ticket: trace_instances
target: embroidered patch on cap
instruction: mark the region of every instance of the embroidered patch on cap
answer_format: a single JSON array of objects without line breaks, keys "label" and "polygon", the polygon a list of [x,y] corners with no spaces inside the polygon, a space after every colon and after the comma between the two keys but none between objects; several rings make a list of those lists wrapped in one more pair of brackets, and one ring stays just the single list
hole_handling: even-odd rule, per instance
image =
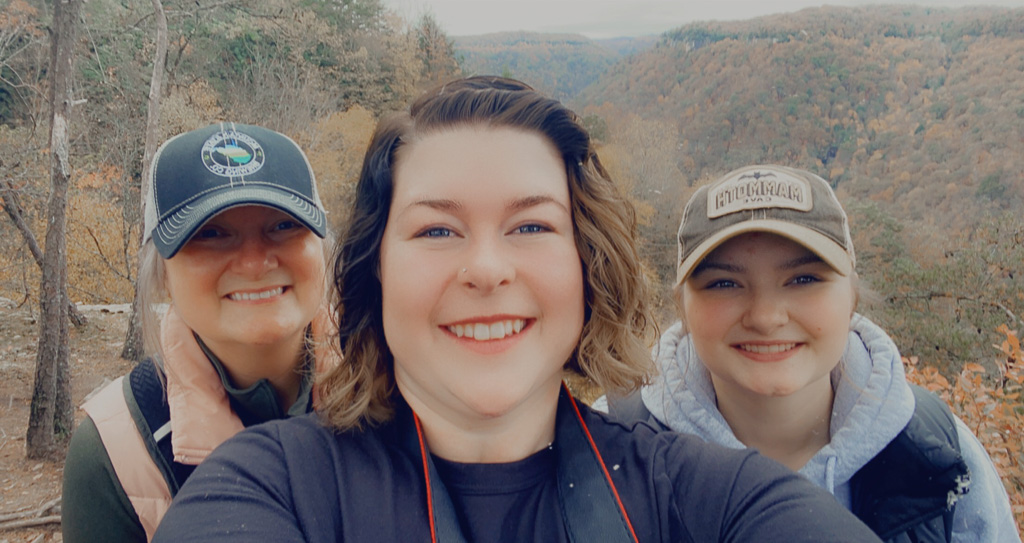
[{"label": "embroidered patch on cap", "polygon": [[227,130],[216,133],[205,141],[201,149],[202,160],[207,169],[216,175],[224,177],[241,177],[253,174],[263,166],[265,159],[263,148],[254,138],[236,130]]},{"label": "embroidered patch on cap", "polygon": [[707,199],[707,218],[716,218],[739,211],[772,208],[786,208],[809,212],[813,207],[810,185],[808,181],[777,170],[745,170],[732,177],[727,178],[709,189]]}]

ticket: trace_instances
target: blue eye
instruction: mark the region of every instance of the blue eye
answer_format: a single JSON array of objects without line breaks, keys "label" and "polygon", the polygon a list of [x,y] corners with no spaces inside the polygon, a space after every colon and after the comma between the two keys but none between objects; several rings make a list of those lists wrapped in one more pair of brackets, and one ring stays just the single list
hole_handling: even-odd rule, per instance
[{"label": "blue eye", "polygon": [[288,230],[297,228],[301,228],[304,226],[296,221],[292,220],[283,220],[275,225],[274,229],[280,231]]},{"label": "blue eye", "polygon": [[418,234],[418,237],[438,238],[445,237],[453,237],[453,232],[449,228],[443,227],[432,227],[424,230]]},{"label": "blue eye", "polygon": [[205,240],[214,239],[222,236],[223,234],[221,230],[217,228],[213,227],[203,227],[196,231],[190,239],[191,240]]},{"label": "blue eye", "polygon": [[794,278],[791,282],[791,284],[801,285],[810,284],[816,283],[821,281],[821,279],[815,276],[811,275],[801,275]]},{"label": "blue eye", "polygon": [[524,234],[531,234],[544,232],[550,230],[542,225],[536,224],[528,224],[517,227],[513,232]]},{"label": "blue eye", "polygon": [[734,288],[738,286],[736,282],[728,279],[718,279],[710,282],[703,287],[707,290],[719,289],[723,289]]}]

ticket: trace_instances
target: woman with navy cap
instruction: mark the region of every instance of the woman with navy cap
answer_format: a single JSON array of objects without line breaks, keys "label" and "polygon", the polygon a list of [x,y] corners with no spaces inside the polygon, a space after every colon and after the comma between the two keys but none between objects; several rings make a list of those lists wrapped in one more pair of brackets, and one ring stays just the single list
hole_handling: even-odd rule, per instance
[{"label": "woman with navy cap", "polygon": [[734,449],[753,448],[799,472],[829,492],[888,542],[1019,542],[1004,486],[979,441],[936,395],[907,383],[897,347],[884,331],[854,310],[857,303],[855,257],[846,215],[827,181],[809,172],[770,164],[738,168],[698,190],[687,204],[678,233],[678,268],[674,295],[681,320],[664,332],[655,353],[661,374],[638,395],[612,402],[612,413],[627,419],[642,419]]},{"label": "woman with navy cap", "polygon": [[623,426],[577,402],[561,381],[568,370],[594,385],[617,391],[633,389],[650,375],[647,341],[651,320],[648,292],[635,240],[636,224],[632,208],[602,166],[585,130],[570,109],[515,80],[474,76],[424,93],[408,110],[380,123],[368,149],[334,272],[343,362],[323,376],[318,414],[271,422],[242,432],[218,448],[180,491],[153,541],[396,542],[491,542],[878,541],[869,530],[819,489],[775,463],[748,451],[732,451],[677,434]]},{"label": "woman with navy cap", "polygon": [[[217,445],[249,425],[310,412],[313,406],[313,373],[337,357],[322,338],[329,321],[324,301],[327,223],[310,164],[301,149],[288,137],[263,127],[220,123],[174,137],[161,146],[153,160],[149,192],[146,196],[144,241],[140,254],[139,289],[143,336],[148,356],[128,374],[105,387],[83,405],[87,415],[72,437],[65,467],[62,512],[63,541],[148,541],[181,484]],[[162,304],[167,307],[161,318],[156,309]]]}]

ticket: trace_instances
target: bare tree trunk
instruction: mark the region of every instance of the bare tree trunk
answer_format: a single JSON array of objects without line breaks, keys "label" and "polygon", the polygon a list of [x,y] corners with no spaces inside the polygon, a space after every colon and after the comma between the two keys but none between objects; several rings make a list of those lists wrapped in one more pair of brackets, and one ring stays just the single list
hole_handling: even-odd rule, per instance
[{"label": "bare tree trunk", "polygon": [[70,396],[70,379],[68,367],[68,321],[64,318],[69,299],[67,293],[66,238],[66,214],[68,186],[71,174],[68,125],[72,107],[72,88],[76,34],[82,0],[54,0],[54,8],[50,71],[52,78],[50,94],[51,112],[50,158],[51,168],[51,187],[47,207],[47,227],[40,293],[41,318],[34,387],[26,443],[26,453],[29,458],[47,457],[56,454],[69,436],[73,423]]},{"label": "bare tree trunk", "polygon": [[[146,196],[150,189],[149,185],[152,159],[159,144],[160,103],[162,94],[164,72],[168,46],[168,34],[166,17],[161,0],[152,0],[157,26],[156,31],[156,49],[148,99],[146,133],[141,185],[142,217],[145,217]],[[121,355],[124,359],[137,361],[144,355],[139,310],[138,278],[136,276],[135,291],[129,323]]]},{"label": "bare tree trunk", "polygon": [[134,361],[139,361],[144,354],[144,349],[142,335],[137,281],[136,279],[135,292],[131,307],[126,334],[120,355],[122,359]]}]

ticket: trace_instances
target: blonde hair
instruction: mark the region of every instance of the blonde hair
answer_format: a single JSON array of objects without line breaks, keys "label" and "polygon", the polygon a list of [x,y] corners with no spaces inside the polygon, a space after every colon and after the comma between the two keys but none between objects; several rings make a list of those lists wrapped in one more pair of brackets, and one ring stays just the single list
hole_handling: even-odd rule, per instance
[{"label": "blonde hair", "polygon": [[382,287],[377,273],[382,236],[387,223],[393,187],[393,173],[399,150],[417,137],[446,128],[471,125],[517,128],[541,134],[553,144],[565,162],[577,248],[584,272],[585,321],[579,343],[565,368],[608,392],[625,393],[645,384],[655,369],[648,350],[656,331],[650,303],[650,288],[636,244],[637,228],[635,211],[601,165],[590,140],[575,114],[558,101],[545,97],[519,81],[495,77],[472,77],[446,84],[417,98],[408,111],[380,122],[367,150],[349,219],[334,260],[335,304],[343,363],[323,376],[319,384],[321,401],[317,409],[326,423],[340,430],[388,421],[392,414],[391,398],[395,391],[392,356],[385,339],[382,320]]},{"label": "blonde hair", "polygon": [[137,280],[138,298],[138,305],[137,309],[143,343],[143,351],[146,356],[155,356],[158,360],[162,360],[163,356],[160,340],[160,317],[157,306],[168,301],[168,294],[166,288],[166,268],[164,259],[158,253],[153,241],[149,239],[144,243],[139,252],[139,268]]}]

